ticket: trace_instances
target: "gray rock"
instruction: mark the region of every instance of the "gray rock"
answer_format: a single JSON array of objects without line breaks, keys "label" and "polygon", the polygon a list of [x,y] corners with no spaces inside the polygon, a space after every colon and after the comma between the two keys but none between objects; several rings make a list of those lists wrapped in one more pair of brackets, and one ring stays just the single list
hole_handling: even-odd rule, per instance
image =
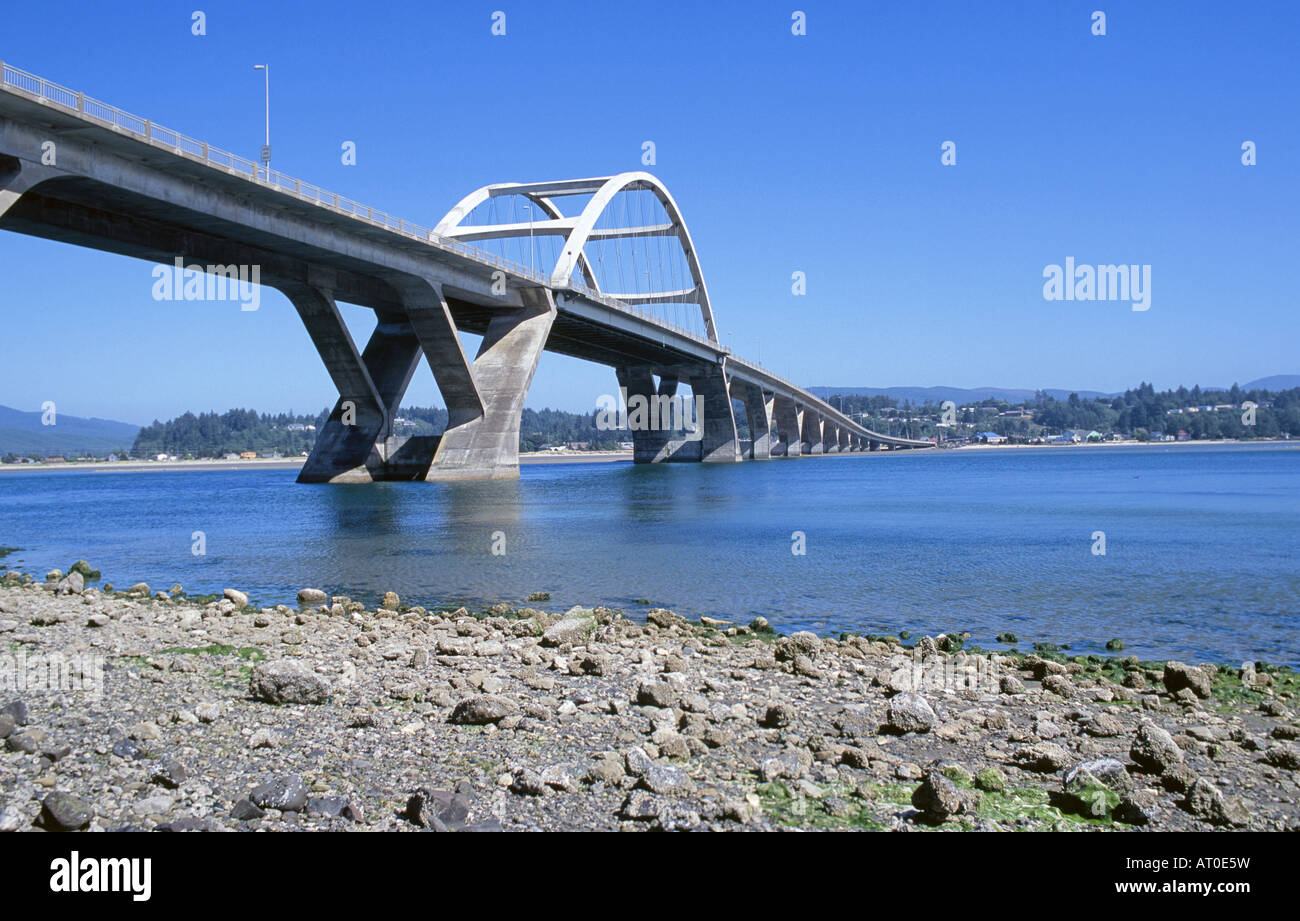
[{"label": "gray rock", "polygon": [[565,645],[581,645],[587,642],[596,627],[596,621],[594,616],[584,616],[572,617],[566,616],[545,630],[541,639],[541,645],[549,647],[557,647]]},{"label": "gray rock", "polygon": [[55,792],[48,795],[43,802],[41,816],[43,825],[50,831],[69,831],[82,829],[89,825],[95,816],[93,810],[81,800],[66,792]]},{"label": "gray rock", "polygon": [[767,709],[761,724],[770,728],[782,728],[788,726],[793,722],[797,715],[793,707],[779,703],[771,705]]},{"label": "gray rock", "polygon": [[13,717],[8,714],[0,714],[0,740],[6,739],[12,734],[16,727]]},{"label": "gray rock", "polygon": [[1122,798],[1120,802],[1113,812],[1113,817],[1118,821],[1132,825],[1148,825],[1156,819],[1159,811],[1156,796],[1146,791],[1136,791]]},{"label": "gray rock", "polygon": [[1042,742],[1020,749],[1013,756],[1013,763],[1025,770],[1044,773],[1053,773],[1063,770],[1070,759],[1069,753],[1061,746],[1052,742]]},{"label": "gray rock", "polygon": [[693,791],[694,786],[689,776],[681,769],[667,765],[654,764],[644,773],[639,782],[640,787],[654,794],[664,796],[673,796],[684,795]]},{"label": "gray rock", "polygon": [[259,664],[254,668],[250,681],[250,690],[255,699],[271,703],[304,704],[317,704],[325,702],[333,692],[329,680],[296,661],[289,659],[280,659]]},{"label": "gray rock", "polygon": [[1151,722],[1143,722],[1138,731],[1130,751],[1130,758],[1144,770],[1154,773],[1161,773],[1171,765],[1183,761],[1183,753],[1168,732]]},{"label": "gray rock", "polygon": [[0,716],[6,715],[12,718],[15,724],[19,726],[27,725],[29,721],[29,708],[25,701],[21,700],[17,700],[11,702],[0,708]]},{"label": "gray rock", "polygon": [[1014,694],[1021,694],[1025,692],[1025,687],[1022,681],[1017,677],[1010,675],[1004,675],[1000,681],[1000,689],[1002,693],[1011,695]]},{"label": "gray rock", "polygon": [[298,812],[305,807],[307,800],[307,790],[299,774],[286,774],[278,777],[253,789],[248,797],[252,803],[263,809],[273,808],[281,811]]},{"label": "gray rock", "polygon": [[1198,698],[1205,699],[1210,697],[1212,693],[1212,681],[1203,669],[1185,664],[1177,661],[1166,662],[1162,680],[1167,688],[1172,694],[1184,689],[1190,689]]},{"label": "gray rock", "polygon": [[651,706],[661,708],[669,708],[675,706],[680,699],[681,693],[680,689],[672,683],[665,681],[645,681],[640,684],[637,694],[637,704],[644,706]]},{"label": "gray rock", "polygon": [[246,798],[243,798],[236,803],[231,812],[231,817],[240,821],[246,821],[261,818],[267,814],[263,810]]},{"label": "gray rock", "polygon": [[654,762],[640,746],[629,749],[625,754],[626,773],[635,777],[640,777],[653,766]]},{"label": "gray rock", "polygon": [[926,820],[934,822],[942,822],[953,816],[966,813],[969,808],[969,802],[967,798],[954,782],[938,771],[931,770],[926,773],[920,785],[913,793],[911,799],[912,805],[918,809]]},{"label": "gray rock", "polygon": [[1084,723],[1084,731],[1090,735],[1101,738],[1117,737],[1123,733],[1123,726],[1118,719],[1107,713],[1097,713]]},{"label": "gray rock", "polygon": [[484,725],[498,722],[518,713],[519,707],[515,702],[507,698],[493,695],[480,695],[460,701],[455,707],[449,721],[454,724],[469,725]]},{"label": "gray rock", "polygon": [[549,791],[549,787],[542,778],[541,774],[531,769],[525,768],[516,772],[510,785],[510,790],[518,795],[531,796],[545,796]]},{"label": "gray rock", "polygon": [[174,758],[165,756],[159,759],[151,766],[150,777],[152,782],[169,789],[177,789],[188,777],[188,773],[185,767]]},{"label": "gray rock", "polygon": [[300,605],[306,607],[316,607],[327,603],[329,599],[327,593],[321,590],[313,588],[304,588],[299,591],[297,595],[297,599]]},{"label": "gray rock", "polygon": [[903,692],[890,699],[887,707],[885,728],[893,733],[927,732],[934,726],[937,718],[934,711],[926,699],[912,692]]},{"label": "gray rock", "polygon": [[72,572],[59,581],[56,588],[56,596],[61,596],[67,594],[81,594],[84,589],[84,579],[81,573],[77,572]]},{"label": "gray rock", "polygon": [[237,607],[242,609],[249,604],[249,598],[247,594],[241,591],[231,588],[226,588],[223,592],[224,597],[234,603]]},{"label": "gray rock", "polygon": [[1203,778],[1199,778],[1188,793],[1185,805],[1189,812],[1214,824],[1224,826],[1244,827],[1249,824],[1249,814],[1243,803],[1235,797],[1226,797],[1213,783]]}]

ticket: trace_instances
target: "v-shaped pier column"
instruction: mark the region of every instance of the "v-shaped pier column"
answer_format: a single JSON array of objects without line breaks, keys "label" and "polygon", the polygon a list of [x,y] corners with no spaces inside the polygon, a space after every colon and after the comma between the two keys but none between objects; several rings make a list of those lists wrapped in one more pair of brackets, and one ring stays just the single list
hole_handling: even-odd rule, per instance
[{"label": "v-shaped pier column", "polygon": [[[445,480],[517,478],[519,474],[518,450],[520,421],[525,398],[556,315],[553,293],[545,288],[522,288],[522,307],[494,312],[467,380],[455,368],[460,346],[452,324],[450,340],[444,327],[437,337],[420,332],[422,343],[432,365],[450,415],[448,427],[441,438],[426,480]],[[446,380],[438,374],[440,365],[444,368]]]},{"label": "v-shaped pier column", "polygon": [[388,469],[392,417],[420,358],[419,343],[410,325],[400,314],[378,313],[378,323],[363,353],[359,353],[332,296],[324,290],[307,284],[285,284],[281,289],[295,306],[340,395],[297,479],[301,482],[368,482],[379,479],[408,478]]}]

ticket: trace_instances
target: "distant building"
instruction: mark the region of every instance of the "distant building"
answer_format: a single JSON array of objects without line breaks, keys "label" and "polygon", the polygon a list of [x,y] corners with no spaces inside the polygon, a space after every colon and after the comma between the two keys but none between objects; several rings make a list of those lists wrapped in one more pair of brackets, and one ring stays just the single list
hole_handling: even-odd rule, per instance
[{"label": "distant building", "polygon": [[239,457],[242,460],[254,460],[257,456],[256,452],[250,451],[243,451],[245,452],[240,452]]},{"label": "distant building", "polygon": [[52,456],[44,458],[44,463],[65,463],[66,459],[62,456]]},{"label": "distant building", "polygon": [[993,432],[981,432],[978,436],[979,439],[989,444],[998,444],[1002,443],[1007,439],[1003,435]]}]

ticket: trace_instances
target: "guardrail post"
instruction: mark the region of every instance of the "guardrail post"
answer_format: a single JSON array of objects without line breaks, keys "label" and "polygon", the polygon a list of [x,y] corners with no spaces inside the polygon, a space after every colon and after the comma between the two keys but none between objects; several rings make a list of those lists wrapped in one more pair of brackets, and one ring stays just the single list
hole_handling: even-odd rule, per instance
[{"label": "guardrail post", "polygon": [[85,109],[84,104],[85,97],[83,92],[77,92],[77,111],[84,114]]},{"label": "guardrail post", "polygon": [[145,138],[148,140],[152,140],[152,126],[150,120],[145,120]]},{"label": "guardrail post", "polygon": [[209,158],[209,150],[207,142],[203,142],[202,147],[203,159],[207,162]]}]

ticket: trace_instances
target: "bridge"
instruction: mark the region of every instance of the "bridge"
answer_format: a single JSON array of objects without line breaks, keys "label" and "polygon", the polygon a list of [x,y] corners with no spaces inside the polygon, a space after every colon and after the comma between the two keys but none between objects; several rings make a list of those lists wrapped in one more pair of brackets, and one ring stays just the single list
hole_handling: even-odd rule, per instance
[{"label": "bridge", "polygon": [[[296,309],[338,390],[339,398],[299,476],[299,482],[363,482],[388,479],[448,480],[517,477],[520,420],[525,397],[543,349],[611,366],[627,401],[662,407],[688,385],[701,416],[688,428],[634,426],[631,432],[635,462],[727,462],[933,446],[870,430],[815,396],[722,345],[697,252],[675,200],[657,177],[643,171],[578,180],[487,185],[466,196],[431,229],[379,211],[5,64],[0,64],[0,228],[166,264],[190,265],[227,280],[241,267],[256,267],[259,282],[282,291]],[[428,361],[449,413],[441,436],[405,436],[393,432],[399,403],[421,360]],[[340,315],[339,301],[375,310],[377,326],[359,350]],[[461,346],[462,330],[483,336],[472,361]]]}]

